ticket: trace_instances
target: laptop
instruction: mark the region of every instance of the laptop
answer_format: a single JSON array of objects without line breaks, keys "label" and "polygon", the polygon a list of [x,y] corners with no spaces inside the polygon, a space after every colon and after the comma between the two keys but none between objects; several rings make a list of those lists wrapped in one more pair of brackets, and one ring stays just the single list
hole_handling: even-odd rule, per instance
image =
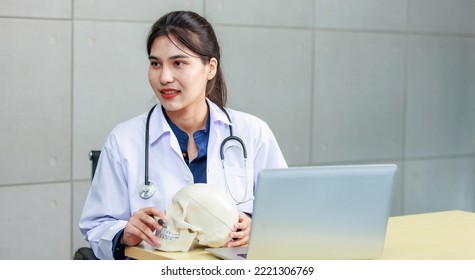
[{"label": "laptop", "polygon": [[294,259],[333,260],[374,259],[380,257],[383,253],[387,224],[392,200],[393,181],[397,168],[396,164],[377,164],[370,165],[320,166],[296,167],[263,170],[258,174],[251,231],[248,246],[227,248],[207,248],[206,250],[220,258],[233,260],[242,259]]}]

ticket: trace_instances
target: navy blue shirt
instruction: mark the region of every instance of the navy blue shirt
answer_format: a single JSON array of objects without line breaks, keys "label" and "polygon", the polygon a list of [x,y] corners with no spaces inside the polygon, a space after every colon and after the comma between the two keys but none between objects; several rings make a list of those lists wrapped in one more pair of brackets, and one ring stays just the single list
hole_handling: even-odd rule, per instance
[{"label": "navy blue shirt", "polygon": [[194,183],[207,183],[207,151],[209,136],[210,118],[208,113],[205,129],[196,131],[193,134],[194,141],[198,148],[198,154],[196,158],[190,162],[187,151],[187,147],[189,138],[188,135],[172,122],[166,114],[162,106],[165,117],[171,128],[178,140],[183,157],[186,163],[189,167],[193,175],[194,179]]}]

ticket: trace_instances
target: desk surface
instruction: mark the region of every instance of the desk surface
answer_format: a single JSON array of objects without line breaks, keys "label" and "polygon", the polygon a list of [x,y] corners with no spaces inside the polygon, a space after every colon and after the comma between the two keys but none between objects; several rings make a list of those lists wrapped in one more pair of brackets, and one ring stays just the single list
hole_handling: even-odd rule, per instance
[{"label": "desk surface", "polygon": [[381,259],[442,259],[446,260],[451,259],[475,259],[475,213],[460,211],[433,212],[432,213],[391,217],[388,222],[385,246]]},{"label": "desk surface", "polygon": [[[475,213],[455,210],[456,211],[449,211],[410,215],[389,217],[384,251],[381,259],[388,259],[411,260],[422,259],[429,260],[442,259],[446,260],[451,259],[475,259]],[[151,249],[140,245],[126,248],[125,254],[130,257],[136,259],[150,259],[201,260],[214,260],[218,259],[201,248],[197,248],[186,253],[178,252],[164,252]]]}]

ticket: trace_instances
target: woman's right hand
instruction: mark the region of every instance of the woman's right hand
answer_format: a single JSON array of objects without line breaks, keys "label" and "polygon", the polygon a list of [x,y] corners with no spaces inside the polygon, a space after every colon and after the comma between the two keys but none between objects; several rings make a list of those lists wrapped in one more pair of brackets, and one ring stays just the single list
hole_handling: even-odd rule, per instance
[{"label": "woman's right hand", "polygon": [[158,224],[154,217],[165,218],[163,214],[156,208],[152,207],[149,207],[140,209],[134,213],[127,223],[124,229],[123,235],[121,239],[121,243],[130,246],[134,246],[138,244],[143,240],[152,246],[159,246],[160,242],[153,232],[156,230],[161,230],[162,226]]}]

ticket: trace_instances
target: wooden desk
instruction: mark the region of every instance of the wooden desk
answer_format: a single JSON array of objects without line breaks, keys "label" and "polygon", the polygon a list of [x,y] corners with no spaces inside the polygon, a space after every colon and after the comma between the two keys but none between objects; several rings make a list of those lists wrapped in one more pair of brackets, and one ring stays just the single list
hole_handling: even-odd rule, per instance
[{"label": "wooden desk", "polygon": [[440,259],[445,260],[454,259],[458,260],[469,259],[475,259],[475,213],[460,211],[447,211],[443,212],[438,212],[422,214],[392,217],[389,219],[386,237],[385,248],[381,259],[404,259],[415,260],[419,259],[434,260]]},{"label": "wooden desk", "polygon": [[219,260],[219,258],[209,253],[202,248],[196,248],[187,252],[165,252],[152,249],[154,248],[149,248],[148,245],[141,245],[130,247],[125,248],[125,255],[132,258],[142,260]]},{"label": "wooden desk", "polygon": [[[455,259],[459,260],[466,259],[475,259],[475,213],[455,210],[456,211],[449,211],[391,217],[389,218],[384,252],[380,259],[412,260],[421,259],[429,260],[444,259],[442,260]],[[219,259],[200,248],[195,249],[186,253],[178,252],[165,252],[154,250],[140,245],[126,248],[125,253],[128,256],[135,259],[190,260],[194,259],[199,260],[214,260]]]}]

